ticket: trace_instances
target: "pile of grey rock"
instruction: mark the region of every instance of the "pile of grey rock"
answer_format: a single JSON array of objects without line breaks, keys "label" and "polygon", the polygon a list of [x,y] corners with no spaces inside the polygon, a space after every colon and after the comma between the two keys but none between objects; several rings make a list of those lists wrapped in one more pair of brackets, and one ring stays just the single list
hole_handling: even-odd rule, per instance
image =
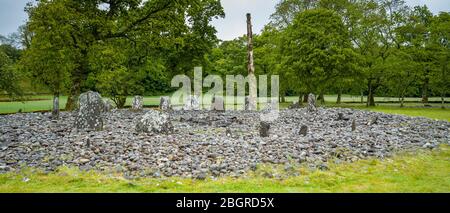
[{"label": "pile of grey rock", "polygon": [[270,122],[260,122],[261,111],[209,111],[194,110],[178,111],[170,110],[170,102],[164,110],[106,110],[97,93],[90,93],[80,97],[81,104],[78,111],[73,113],[61,112],[59,120],[54,120],[51,113],[25,113],[0,116],[0,173],[20,169],[22,165],[53,171],[62,166],[75,166],[85,170],[96,170],[108,172],[122,172],[130,177],[147,176],[172,176],[200,178],[211,176],[241,176],[258,165],[264,163],[286,164],[303,163],[313,168],[326,169],[327,162],[349,162],[370,157],[385,158],[399,151],[436,148],[441,144],[450,144],[450,123],[418,117],[411,117],[340,108],[319,108],[315,107],[281,110],[277,120]]}]

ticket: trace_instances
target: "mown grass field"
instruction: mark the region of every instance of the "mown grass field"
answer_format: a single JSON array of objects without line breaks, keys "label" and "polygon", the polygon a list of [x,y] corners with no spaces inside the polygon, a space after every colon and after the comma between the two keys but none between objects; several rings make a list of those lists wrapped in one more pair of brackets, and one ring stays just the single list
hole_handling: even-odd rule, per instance
[{"label": "mown grass field", "polygon": [[265,165],[261,166],[255,171],[242,178],[226,178],[199,180],[172,178],[162,178],[158,179],[148,178],[129,180],[123,178],[120,174],[108,175],[95,172],[83,172],[73,168],[62,168],[57,172],[46,174],[28,169],[19,173],[13,172],[0,175],[0,192],[164,192],[225,192],[229,193],[236,192],[262,193],[275,192],[283,193],[302,192],[450,192],[450,147],[442,145],[439,149],[432,151],[421,151],[417,153],[404,153],[390,159],[381,160],[371,159],[350,163],[335,165],[331,163],[328,171],[312,171],[300,166],[295,170],[301,175],[280,179],[263,177],[263,173],[269,171],[282,174],[284,170],[275,166]]}]

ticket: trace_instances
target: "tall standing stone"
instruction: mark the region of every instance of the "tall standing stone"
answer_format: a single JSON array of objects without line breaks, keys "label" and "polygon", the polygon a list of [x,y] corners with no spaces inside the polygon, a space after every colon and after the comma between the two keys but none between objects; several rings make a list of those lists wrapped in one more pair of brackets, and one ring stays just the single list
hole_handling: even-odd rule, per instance
[{"label": "tall standing stone", "polygon": [[143,97],[141,96],[135,96],[132,101],[132,110],[135,111],[141,111],[143,108]]},{"label": "tall standing stone", "polygon": [[52,117],[53,120],[58,120],[59,118],[60,111],[59,106],[59,98],[58,96],[54,96],[53,101]]},{"label": "tall standing stone", "polygon": [[215,96],[214,96],[212,100],[211,110],[214,111],[224,111],[225,109],[224,105],[224,101],[223,97]]},{"label": "tall standing stone", "polygon": [[114,110],[114,106],[113,103],[109,100],[105,100],[104,103],[104,112],[110,112],[113,108]]},{"label": "tall standing stone", "polygon": [[309,112],[313,112],[316,111],[316,99],[315,95],[311,93],[311,94],[308,95],[308,104],[307,109]]},{"label": "tall standing stone", "polygon": [[104,103],[99,93],[90,91],[80,95],[79,98],[78,111],[76,115],[75,122],[77,129],[90,130],[94,130],[99,131],[103,129],[103,122],[102,113],[104,110]]},{"label": "tall standing stone", "polygon": [[260,136],[263,137],[269,137],[270,125],[270,123],[263,121],[261,121],[260,124]]},{"label": "tall standing stone", "polygon": [[190,95],[186,100],[185,104],[183,108],[183,110],[188,110],[186,111],[193,110],[201,110],[199,97],[198,96],[194,96]]},{"label": "tall standing stone", "polygon": [[170,97],[164,96],[162,98],[161,96],[160,103],[160,109],[163,111],[169,111],[171,109],[170,102]]},{"label": "tall standing stone", "polygon": [[257,87],[256,85],[257,83],[255,75],[254,59],[253,42],[253,33],[252,26],[251,15],[252,14],[248,13],[246,14],[247,20],[247,35],[248,43],[247,41],[248,55],[248,59],[247,64],[249,84],[249,93],[248,100],[249,104],[247,105],[248,109],[245,109],[252,111],[257,110]]},{"label": "tall standing stone", "polygon": [[256,102],[253,102],[251,97],[250,96],[246,96],[245,99],[245,107],[244,107],[246,111],[253,111],[257,109],[257,107],[255,103]]}]

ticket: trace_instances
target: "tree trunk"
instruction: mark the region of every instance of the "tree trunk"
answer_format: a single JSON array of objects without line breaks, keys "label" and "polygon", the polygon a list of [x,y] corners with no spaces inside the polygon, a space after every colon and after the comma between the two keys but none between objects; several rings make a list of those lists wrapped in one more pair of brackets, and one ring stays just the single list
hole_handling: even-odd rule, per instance
[{"label": "tree trunk", "polygon": [[426,78],[422,88],[422,103],[425,105],[427,105],[429,100],[428,95],[429,80],[430,79]]},{"label": "tree trunk", "polygon": [[322,105],[326,103],[325,102],[323,91],[322,93],[321,91],[318,97],[318,99]]},{"label": "tree trunk", "polygon": [[441,99],[442,107],[440,108],[445,109],[445,92],[442,92],[441,95]]},{"label": "tree trunk", "polygon": [[368,85],[368,94],[367,103],[367,107],[375,106],[374,95],[373,87],[372,82],[371,78],[370,80],[369,78]]},{"label": "tree trunk", "polygon": [[400,99],[400,104],[401,102],[400,107],[403,108],[404,106],[404,95],[402,95]]},{"label": "tree trunk", "polygon": [[303,95],[303,102],[306,103],[308,102],[308,93],[307,93]]},{"label": "tree trunk", "polygon": [[361,100],[360,101],[362,105],[364,102],[364,94],[362,90],[361,90],[360,94],[361,92]]},{"label": "tree trunk", "polygon": [[80,82],[77,81],[76,80],[70,89],[70,91],[67,102],[66,103],[65,110],[67,111],[71,111],[75,110],[77,106],[76,105],[78,101],[78,98],[81,92]]},{"label": "tree trunk", "polygon": [[257,102],[257,94],[256,81],[255,83],[256,77],[254,76],[255,72],[253,54],[253,35],[252,28],[251,15],[249,12],[247,15],[247,27],[248,47],[248,66],[249,86],[249,100],[250,110],[256,110]]}]

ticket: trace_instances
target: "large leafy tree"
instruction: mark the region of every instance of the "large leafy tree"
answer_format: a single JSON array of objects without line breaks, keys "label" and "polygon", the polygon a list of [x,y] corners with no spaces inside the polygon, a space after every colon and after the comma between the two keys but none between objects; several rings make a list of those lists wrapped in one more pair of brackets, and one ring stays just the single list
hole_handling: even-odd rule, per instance
[{"label": "large leafy tree", "polygon": [[[66,0],[41,0],[35,5],[28,5],[27,10],[29,17],[27,28],[31,37],[31,44],[28,51],[37,53],[31,54],[30,61],[33,55],[37,56],[41,54],[55,54],[62,51],[67,54],[66,59],[71,68],[66,70],[69,77],[69,97],[66,107],[67,111],[73,109],[77,98],[81,91],[87,87],[87,80],[93,72],[109,71],[112,76],[117,75],[114,70],[121,73],[134,71],[137,64],[143,66],[151,57],[168,56],[169,60],[165,62],[170,69],[178,69],[175,65],[182,64],[188,67],[183,60],[190,62],[197,58],[203,58],[203,54],[208,51],[215,38],[215,29],[208,24],[213,17],[223,16],[223,10],[218,0],[175,0],[171,1],[161,0],[88,0],[84,1]],[[107,69],[102,66],[92,66],[90,59],[96,58],[95,53],[103,53],[97,51],[98,46],[103,46],[107,49],[128,48],[137,48],[138,58],[132,58],[125,49],[127,60],[122,60],[123,64],[116,64],[120,69]],[[53,39],[64,41],[52,44],[45,50],[35,43],[45,43]],[[29,70],[36,71],[33,67],[29,66]],[[98,79],[112,79],[102,77]]]},{"label": "large leafy tree", "polygon": [[283,67],[293,84],[297,85],[297,92],[302,93],[314,92],[317,94],[323,94],[328,86],[334,81],[347,75],[347,72],[352,70],[351,66],[354,55],[348,34],[341,17],[334,11],[326,9],[316,9],[312,10],[308,10],[298,14],[292,25],[287,28],[285,32],[286,33],[282,43],[283,55]]}]

